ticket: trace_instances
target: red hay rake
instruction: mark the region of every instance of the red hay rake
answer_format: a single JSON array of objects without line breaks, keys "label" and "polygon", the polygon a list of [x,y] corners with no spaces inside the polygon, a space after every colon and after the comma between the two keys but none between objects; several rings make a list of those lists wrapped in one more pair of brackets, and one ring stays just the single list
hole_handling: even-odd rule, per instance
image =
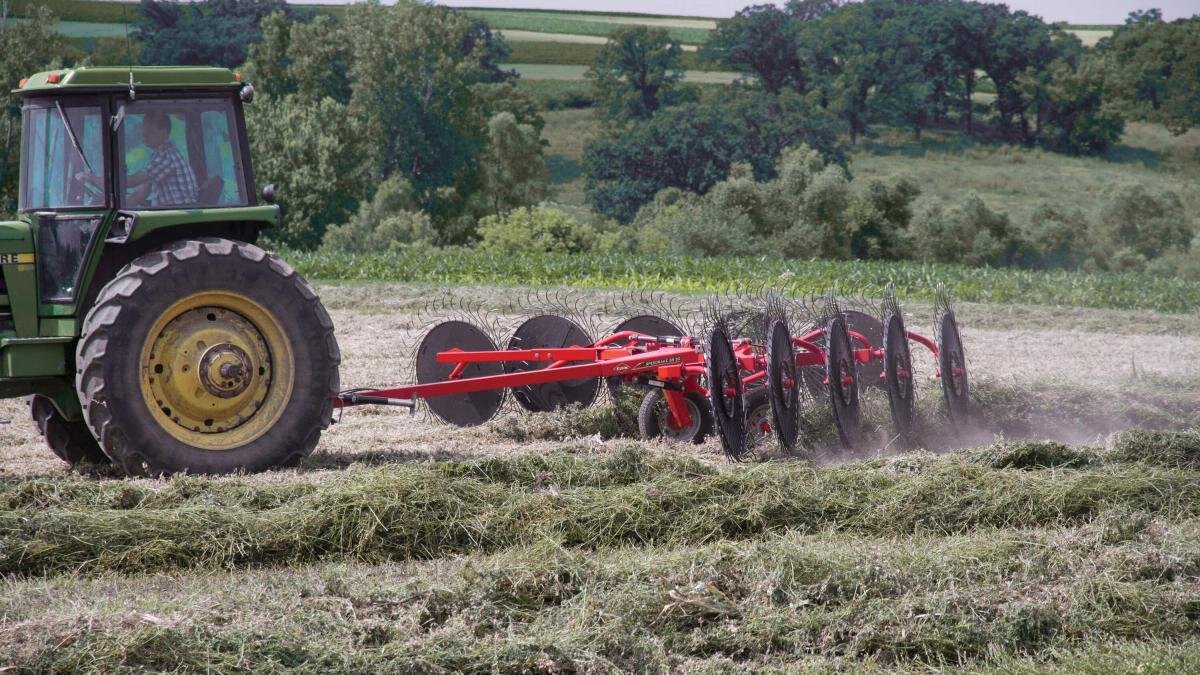
[{"label": "red hay rake", "polygon": [[793,335],[785,312],[774,302],[759,316],[765,328],[765,342],[731,335],[731,321],[717,316],[704,338],[686,335],[671,322],[653,315],[634,316],[594,342],[576,322],[551,314],[536,315],[517,328],[506,349],[500,349],[482,329],[464,320],[445,321],[428,330],[418,347],[415,362],[416,384],[394,388],[346,391],[335,399],[335,408],[369,405],[401,406],[414,410],[421,399],[440,420],[459,426],[479,425],[495,417],[510,390],[520,407],[535,412],[548,412],[570,404],[589,405],[596,400],[603,380],[615,395],[622,385],[645,389],[637,421],[643,437],[700,443],[715,429],[727,456],[741,459],[754,435],[772,433],[782,447],[793,451],[799,439],[804,394],[826,394],[841,443],[851,449],[865,440],[860,396],[864,386],[874,384],[886,390],[895,434],[904,444],[914,443],[917,432],[916,389],[910,343],[916,343],[933,354],[948,416],[954,427],[964,426],[971,411],[967,367],[955,314],[939,290],[933,339],[907,330],[898,304],[890,290],[878,319],[862,312],[842,311],[831,298],[815,328]]}]

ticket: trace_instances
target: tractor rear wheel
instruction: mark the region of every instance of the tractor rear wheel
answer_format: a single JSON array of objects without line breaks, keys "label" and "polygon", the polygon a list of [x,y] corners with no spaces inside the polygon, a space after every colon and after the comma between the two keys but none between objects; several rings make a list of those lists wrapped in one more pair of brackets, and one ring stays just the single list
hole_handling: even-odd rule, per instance
[{"label": "tractor rear wheel", "polygon": [[251,244],[216,238],[183,240],[134,260],[103,288],[85,320],[77,352],[76,385],[87,423],[106,454],[129,474],[157,475],[181,472],[207,474],[262,470],[293,465],[312,451],[331,420],[333,397],[338,393],[340,356],[331,320],[312,287],[282,260]]},{"label": "tractor rear wheel", "polygon": [[30,411],[33,422],[49,448],[62,460],[72,465],[83,463],[106,464],[111,463],[91,433],[86,423],[80,420],[72,421],[63,416],[54,405],[50,398],[38,394],[29,398]]}]

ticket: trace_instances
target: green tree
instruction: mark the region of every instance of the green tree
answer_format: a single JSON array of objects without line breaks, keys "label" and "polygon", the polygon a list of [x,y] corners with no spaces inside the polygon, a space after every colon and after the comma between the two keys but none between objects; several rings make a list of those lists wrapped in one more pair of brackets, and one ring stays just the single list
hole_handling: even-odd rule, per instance
[{"label": "green tree", "polygon": [[866,131],[871,118],[884,110],[887,115],[903,117],[917,125],[923,124],[924,113],[915,114],[910,108],[921,105],[924,98],[922,78],[914,48],[915,42],[897,4],[891,0],[870,0],[843,6],[814,25],[807,38],[810,42],[821,45],[833,55],[823,73],[829,108],[847,123],[852,145]]},{"label": "green tree", "polygon": [[259,25],[263,18],[275,11],[294,12],[283,0],[207,0],[203,2],[179,2],[172,0],[141,0],[132,36],[142,43],[141,63],[151,65],[218,65],[234,68],[243,64],[247,56],[247,46],[257,42],[260,36]]},{"label": "green tree", "polygon": [[1097,50],[1106,60],[1108,76],[1106,90],[1129,116],[1163,123],[1172,133],[1181,134],[1200,123],[1200,15],[1187,19],[1164,23],[1159,12],[1132,14],[1127,23],[1097,45]]},{"label": "green tree", "polygon": [[1100,152],[1119,139],[1124,129],[1124,120],[1105,105],[1102,94],[1104,77],[1103,62],[1094,58],[1079,59],[1078,65],[1065,58],[1059,58],[1040,71],[1031,68],[1017,78],[1017,89],[1029,104],[1022,116],[1028,127],[1032,118],[1032,128],[1026,132],[1027,139],[1052,150],[1074,154]]},{"label": "green tree", "polygon": [[260,24],[262,39],[249,47],[249,56],[242,73],[264,94],[279,96],[295,93],[299,94],[302,100],[315,101],[328,97],[343,103],[348,102],[350,95],[349,60],[350,56],[349,43],[341,25],[332,16],[320,15],[307,22],[290,18],[285,13],[276,11],[266,16]]},{"label": "green tree", "polygon": [[837,138],[838,126],[830,115],[793,94],[780,96],[763,93],[748,96],[735,93],[707,104],[692,103],[665,110],[651,118],[612,135],[592,141],[586,147],[584,161],[589,201],[599,213],[626,223],[661,190],[672,187],[702,194],[727,176],[735,162],[750,164],[756,177],[764,179],[772,177],[783,148],[806,143],[834,162],[844,162],[843,148]]},{"label": "green tree", "polygon": [[684,76],[678,65],[682,49],[677,41],[670,39],[666,30],[639,26],[628,26],[614,31],[584,76],[593,82],[597,101],[609,120],[619,123],[651,117],[663,104],[666,98]]},{"label": "green tree", "polygon": [[721,22],[700,50],[701,59],[755,76],[765,91],[777,93],[786,87],[803,94],[808,90],[806,68],[802,55],[798,28],[791,14],[773,5],[753,5],[738,11],[731,19]]},{"label": "green tree", "polygon": [[504,213],[518,207],[534,204],[544,199],[548,190],[549,176],[543,156],[543,144],[538,131],[533,125],[519,123],[511,112],[502,112],[493,116],[488,124],[488,144],[479,159],[481,180],[478,197],[486,201],[488,210],[493,213]]},{"label": "green tree", "polygon": [[347,111],[346,106],[330,98],[313,102],[301,100],[295,94],[278,98],[262,97],[247,108],[247,125],[255,171],[261,182],[275,182],[284,211],[283,227],[269,234],[280,243],[298,247],[312,247],[319,244],[328,224],[343,222],[366,194],[359,124]]},{"label": "green tree", "polygon": [[[306,23],[292,21],[278,13],[268,16],[262,23],[263,41],[252,47],[247,70],[267,95],[293,98],[295,103],[313,105],[326,99],[342,106],[358,137],[350,146],[357,168],[347,174],[360,185],[347,193],[358,199],[372,194],[372,187],[392,177],[402,177],[411,187],[416,206],[429,214],[437,230],[439,243],[464,243],[472,239],[477,219],[497,210],[537,201],[542,195],[536,187],[541,160],[539,135],[544,124],[533,102],[511,84],[512,74],[497,65],[508,51],[502,39],[484,24],[452,9],[404,0],[393,7],[355,4],[339,22],[322,16]],[[488,125],[499,113],[510,113],[516,126],[497,136]],[[493,142],[504,142],[521,151],[511,159],[493,148]],[[323,224],[344,221],[344,205],[337,203],[342,216],[324,219]],[[310,228],[311,233],[319,238],[324,224]]]},{"label": "green tree", "polygon": [[[494,82],[502,73],[492,60],[497,52],[489,41],[478,39],[479,26],[466,15],[446,8],[406,2],[390,7],[357,4],[348,11],[344,36],[351,44],[349,113],[361,121],[365,145],[363,152],[373,180],[398,174],[409,179],[423,208],[439,219],[452,219],[455,215],[447,204],[463,208],[462,195],[469,193],[475,182],[475,157],[486,146],[489,111],[481,109],[477,84]],[[439,193],[449,188],[455,196],[440,204]],[[458,233],[447,237],[448,244],[462,235]]]},{"label": "green tree", "polygon": [[[1024,113],[1033,102],[1022,94],[1018,86],[1018,78],[1029,69],[1040,72],[1046,69],[1053,60],[1061,56],[1063,44],[1072,44],[1059,39],[1062,32],[1046,24],[1039,18],[1020,11],[1010,13],[1004,5],[988,5],[983,11],[989,18],[989,30],[984,40],[982,67],[996,87],[995,106],[1000,129],[1011,137],[1031,141],[1032,133]],[[1076,37],[1073,46],[1079,44]]]}]

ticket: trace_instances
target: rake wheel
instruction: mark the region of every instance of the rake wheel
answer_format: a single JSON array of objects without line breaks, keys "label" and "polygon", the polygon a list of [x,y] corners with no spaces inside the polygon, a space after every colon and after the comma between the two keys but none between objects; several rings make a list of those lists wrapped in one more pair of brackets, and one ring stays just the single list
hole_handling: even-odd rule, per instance
[{"label": "rake wheel", "polygon": [[892,420],[896,432],[905,443],[911,443],[916,429],[915,400],[915,383],[910,346],[905,326],[901,314],[889,312],[885,317],[884,328],[884,374]]},{"label": "rake wheel", "polygon": [[[841,313],[845,321],[846,328],[863,336],[870,342],[873,349],[879,349],[883,343],[884,326],[877,317],[857,310],[843,310]],[[818,366],[802,369],[802,381],[814,397],[822,395],[825,384],[824,372]],[[869,363],[859,365],[863,383],[867,386],[885,387],[881,377],[883,365],[874,359]],[[827,338],[823,335],[812,341],[822,348],[827,348]],[[864,347],[851,338],[851,347],[856,349]]]},{"label": "rake wheel", "polygon": [[771,426],[781,446],[789,451],[794,450],[799,435],[800,403],[800,377],[790,333],[786,320],[776,319],[771,324],[768,330],[766,351],[767,367],[767,383],[766,388],[770,410]]},{"label": "rake wheel", "polygon": [[[417,349],[415,364],[416,380],[418,385],[446,381],[454,369],[455,364],[437,362],[437,353],[456,349],[467,351],[496,351],[496,345],[486,333],[477,327],[464,321],[452,320],[434,326],[423,338]],[[479,425],[492,419],[503,404],[505,392],[502,388],[471,393],[432,397],[425,399],[426,404],[436,417],[448,423],[462,427]],[[500,375],[503,371],[501,364],[480,362],[468,364],[461,373],[462,379]]]},{"label": "rake wheel", "polygon": [[845,320],[842,316],[836,316],[830,321],[827,331],[826,364],[826,382],[829,392],[833,417],[841,441],[844,447],[852,449],[858,446],[862,438],[862,416],[859,392],[859,370]]},{"label": "rake wheel", "polygon": [[725,453],[733,460],[738,460],[744,455],[747,447],[747,432],[745,402],[743,398],[743,386],[737,361],[728,335],[721,326],[715,326],[709,334],[707,348],[707,370],[709,394],[715,425]]},{"label": "rake wheel", "polygon": [[970,413],[970,394],[966,360],[955,316],[952,311],[946,311],[939,317],[938,336],[939,364],[942,387],[949,419],[956,428],[961,428],[969,423]]},{"label": "rake wheel", "polygon": [[[555,315],[545,314],[530,318],[517,328],[508,344],[509,350],[523,350],[547,348],[582,347],[591,345],[594,341],[583,328],[571,320]],[[531,412],[550,412],[568,405],[590,406],[595,400],[599,390],[599,378],[585,378],[572,380],[517,387],[512,388],[514,397],[521,407]],[[507,373],[525,372],[546,368],[551,364],[546,361],[532,362],[506,362],[503,369]]]}]

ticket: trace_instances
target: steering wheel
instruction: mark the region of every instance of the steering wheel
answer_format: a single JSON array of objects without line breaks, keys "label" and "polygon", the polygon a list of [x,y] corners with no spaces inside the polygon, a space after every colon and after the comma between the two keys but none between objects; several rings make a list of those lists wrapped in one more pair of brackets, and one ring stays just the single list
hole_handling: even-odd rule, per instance
[{"label": "steering wheel", "polygon": [[85,171],[79,171],[72,176],[71,185],[69,192],[72,202],[78,205],[85,206],[103,204],[103,187],[95,184],[93,180],[99,178]]}]

